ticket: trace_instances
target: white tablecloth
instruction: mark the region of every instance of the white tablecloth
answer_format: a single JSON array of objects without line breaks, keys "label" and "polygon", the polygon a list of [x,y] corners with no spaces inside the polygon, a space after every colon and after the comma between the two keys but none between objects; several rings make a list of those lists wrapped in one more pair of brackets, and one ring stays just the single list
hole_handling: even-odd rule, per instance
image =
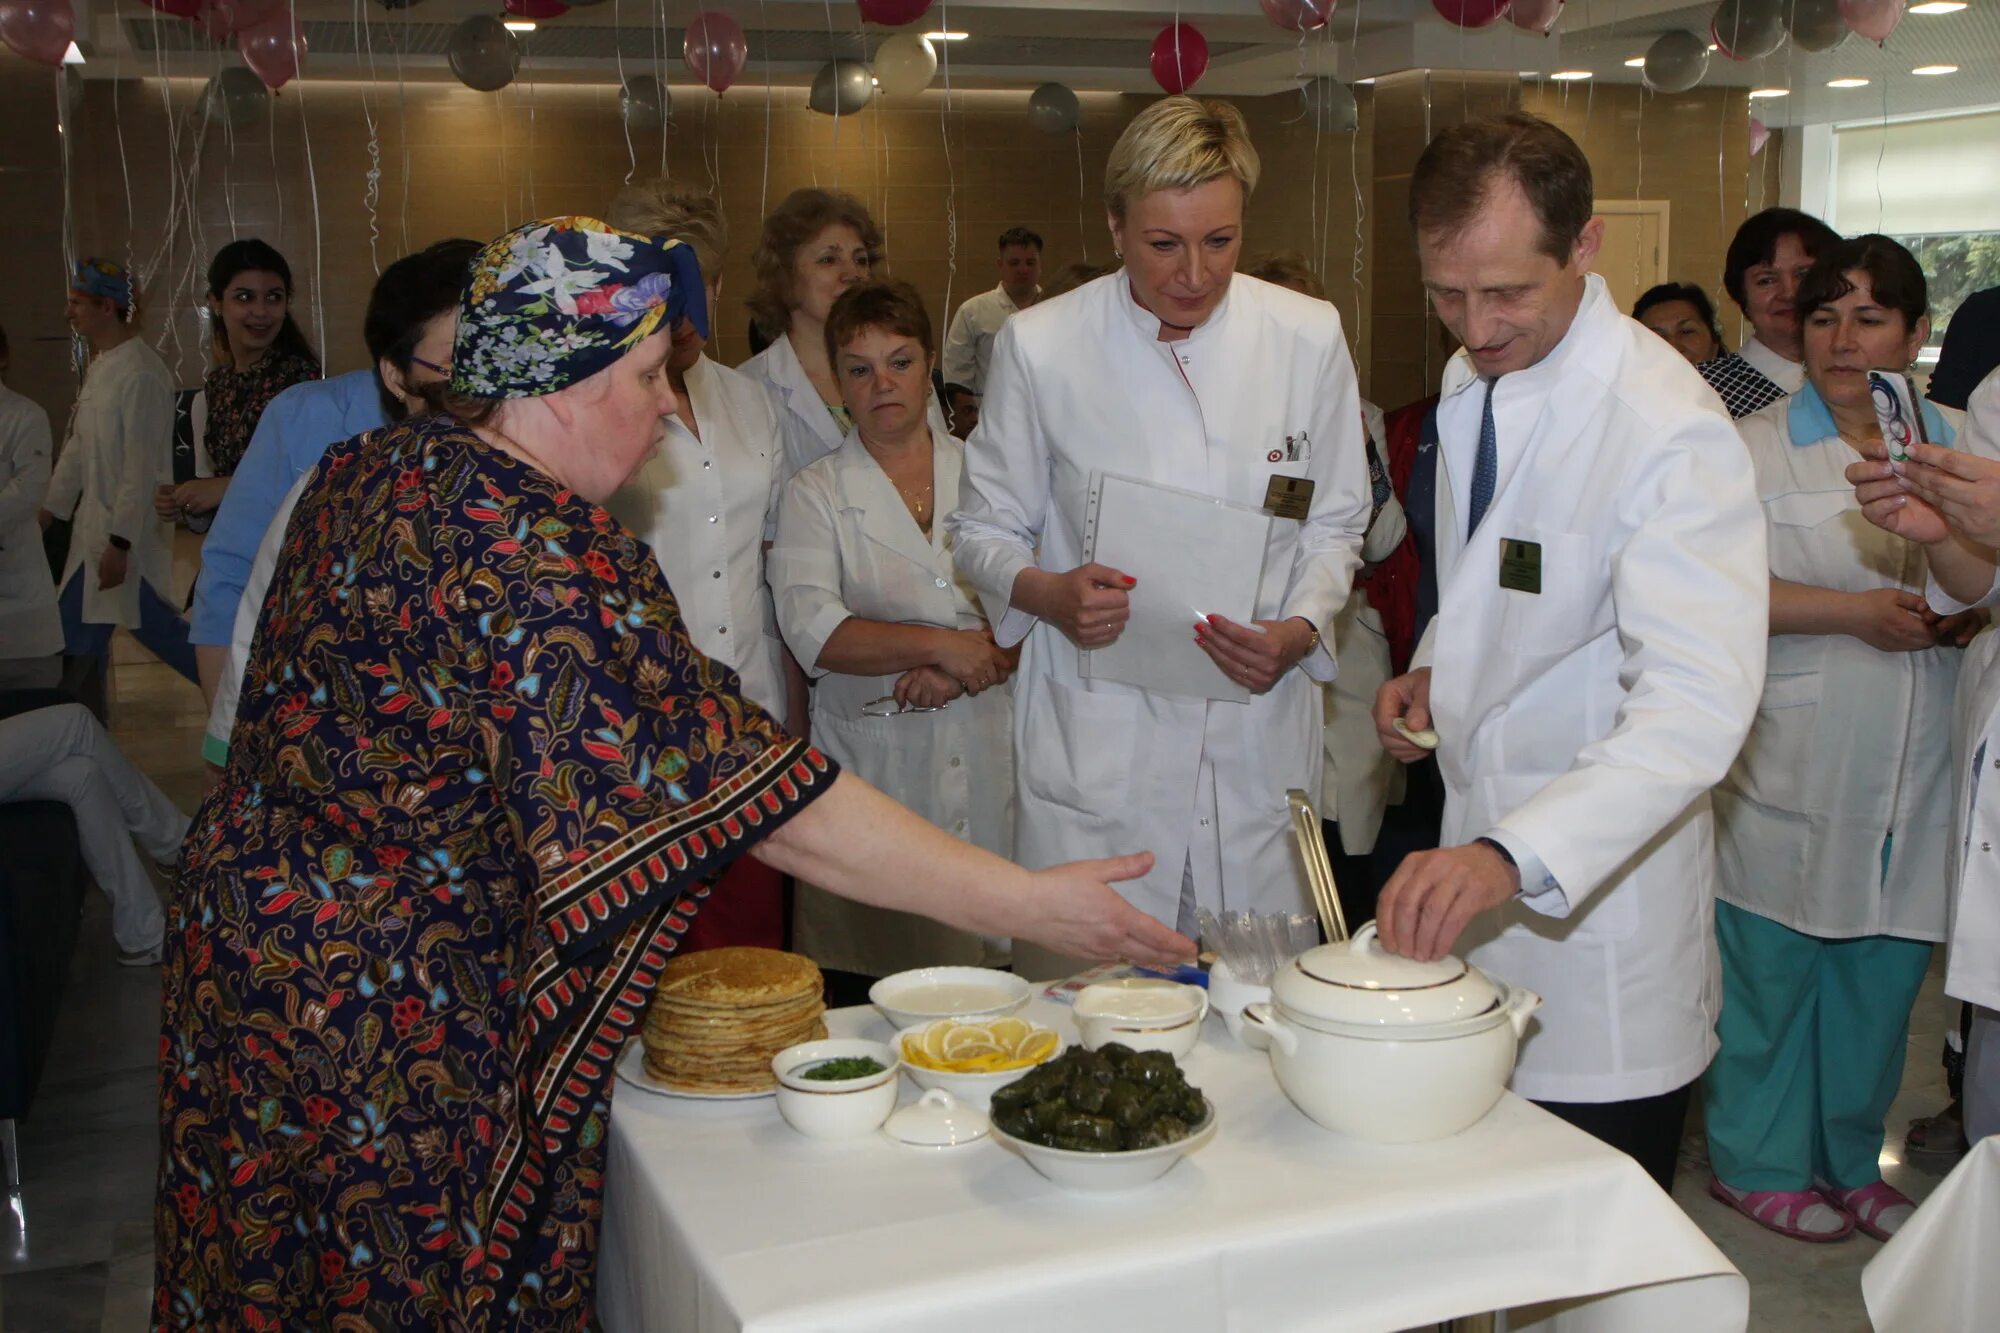
[{"label": "white tablecloth", "polygon": [[[1359,1143],[1317,1127],[1283,1097],[1262,1054],[1234,1044],[1212,1017],[1202,1045],[1183,1065],[1219,1109],[1216,1137],[1152,1186],[1122,1195],[1063,1192],[991,1139],[952,1150],[914,1150],[880,1136],[834,1145],[806,1140],[784,1125],[771,1099],[729,1103],[661,1099],[623,1085],[615,1093],[597,1295],[606,1333],[959,1333],[1166,1328],[1181,1330],[1397,1330],[1478,1312],[1600,1296],[1568,1311],[1519,1312],[1511,1325],[1621,1333],[1738,1333],[1747,1326],[1748,1288],[1738,1272],[1634,1162],[1510,1094],[1481,1123],[1446,1141],[1396,1147]],[[833,1033],[888,1039],[890,1028],[869,1008],[828,1014]],[[1028,1016],[1071,1033],[1068,1010],[1038,999]]]},{"label": "white tablecloth", "polygon": [[1882,1333],[1967,1333],[2000,1325],[2000,1268],[1995,1261],[2000,1252],[2000,1135],[1980,1140],[1889,1243],[1868,1264],[1862,1274],[1863,1295],[1873,1326]]}]

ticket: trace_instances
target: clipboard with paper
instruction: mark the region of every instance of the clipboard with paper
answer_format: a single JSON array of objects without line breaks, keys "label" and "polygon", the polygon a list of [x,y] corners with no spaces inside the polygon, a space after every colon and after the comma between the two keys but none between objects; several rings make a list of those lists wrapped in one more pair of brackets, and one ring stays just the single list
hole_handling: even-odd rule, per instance
[{"label": "clipboard with paper", "polygon": [[1120,637],[1108,646],[1080,653],[1080,672],[1086,679],[1114,681],[1177,697],[1249,702],[1249,691],[1226,675],[1194,641],[1193,626],[1199,617],[1216,613],[1246,626],[1254,622],[1272,516],[1259,507],[1117,474],[1093,473],[1083,541],[1086,559],[1114,568],[1138,580],[1130,593],[1130,618]]}]

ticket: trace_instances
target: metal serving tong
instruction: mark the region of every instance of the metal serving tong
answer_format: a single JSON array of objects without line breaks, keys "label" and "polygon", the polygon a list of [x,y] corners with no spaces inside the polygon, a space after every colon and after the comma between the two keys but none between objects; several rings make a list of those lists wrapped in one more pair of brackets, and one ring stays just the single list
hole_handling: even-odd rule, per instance
[{"label": "metal serving tong", "polygon": [[1349,934],[1338,896],[1333,872],[1326,848],[1320,819],[1306,791],[1295,788],[1288,790],[1287,797],[1295,837],[1305,865],[1309,882],[1324,932],[1330,943],[1345,942]]}]

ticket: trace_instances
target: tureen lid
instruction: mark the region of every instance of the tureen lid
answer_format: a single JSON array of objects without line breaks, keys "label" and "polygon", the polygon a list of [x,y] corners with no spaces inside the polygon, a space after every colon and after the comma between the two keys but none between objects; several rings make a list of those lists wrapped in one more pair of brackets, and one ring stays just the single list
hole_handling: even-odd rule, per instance
[{"label": "tureen lid", "polygon": [[1274,999],[1294,1016],[1362,1027],[1406,1029],[1460,1021],[1497,1009],[1503,1001],[1501,988],[1477,968],[1452,955],[1430,963],[1394,955],[1379,945],[1375,923],[1364,925],[1348,942],[1318,946],[1299,955],[1281,969],[1273,984]]}]

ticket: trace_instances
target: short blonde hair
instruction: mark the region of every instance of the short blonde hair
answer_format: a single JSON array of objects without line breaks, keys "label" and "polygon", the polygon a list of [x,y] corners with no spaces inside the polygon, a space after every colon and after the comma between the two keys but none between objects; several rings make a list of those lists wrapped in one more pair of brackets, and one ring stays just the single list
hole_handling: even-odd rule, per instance
[{"label": "short blonde hair", "polygon": [[1241,184],[1246,201],[1258,182],[1261,166],[1241,112],[1228,102],[1178,95],[1163,99],[1142,111],[1124,130],[1111,152],[1105,177],[1105,204],[1111,216],[1123,222],[1128,204],[1135,198],[1164,189],[1190,189],[1216,179],[1232,176]]},{"label": "short blonde hair", "polygon": [[694,251],[704,278],[711,283],[718,279],[728,246],[727,226],[720,202],[713,193],[660,176],[623,187],[614,199],[605,219],[614,227],[644,235],[665,237],[688,244]]}]

